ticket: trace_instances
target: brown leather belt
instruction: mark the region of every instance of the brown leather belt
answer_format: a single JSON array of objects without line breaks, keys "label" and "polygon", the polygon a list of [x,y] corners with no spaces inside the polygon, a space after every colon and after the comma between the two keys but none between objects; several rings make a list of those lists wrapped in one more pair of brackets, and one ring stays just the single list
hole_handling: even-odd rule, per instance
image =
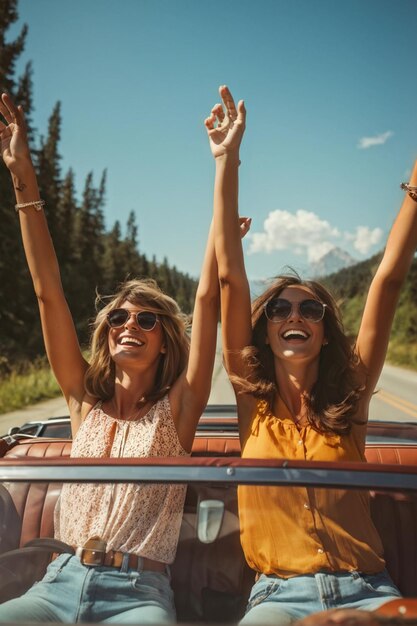
[{"label": "brown leather belt", "polygon": [[93,537],[86,542],[83,546],[76,548],[75,553],[80,559],[81,564],[91,567],[107,566],[125,570],[130,569],[151,571],[165,573],[167,568],[166,564],[133,554],[114,550],[106,551],[106,542],[98,537]]}]

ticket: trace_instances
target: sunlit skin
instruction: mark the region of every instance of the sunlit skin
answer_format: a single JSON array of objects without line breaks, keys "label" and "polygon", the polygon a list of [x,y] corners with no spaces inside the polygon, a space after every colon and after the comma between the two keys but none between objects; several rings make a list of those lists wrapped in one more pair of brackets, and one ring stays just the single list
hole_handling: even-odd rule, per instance
[{"label": "sunlit skin", "polygon": [[[159,356],[165,352],[165,346],[162,325],[158,321],[152,330],[148,331],[143,330],[137,323],[135,314],[146,310],[126,301],[119,307],[128,310],[132,314],[122,326],[114,328],[109,328],[108,338],[110,355],[116,364],[122,363],[121,359],[128,359],[125,366],[129,367],[129,364],[136,369],[140,369],[155,361],[159,361]],[[125,341],[130,337],[134,340],[130,343]],[[139,341],[141,345],[137,345],[136,341]]]},{"label": "sunlit skin", "polygon": [[[298,303],[306,299],[316,299],[315,295],[308,288],[294,285],[286,288],[279,294],[279,297],[286,299],[295,305],[292,309],[290,316],[285,320],[281,322],[273,322],[268,320],[267,327],[267,340],[276,359],[277,360],[292,361],[297,360],[299,366],[304,365],[310,365],[318,361],[321,349],[325,342],[324,331],[324,321],[312,322],[305,320],[299,311]],[[306,339],[292,337],[284,338],[283,334],[292,329],[298,329],[308,334]]]},{"label": "sunlit skin", "polygon": [[[267,341],[274,356],[275,375],[282,399],[293,415],[304,418],[302,400],[302,396],[310,392],[318,376],[318,369],[321,351],[326,342],[323,320],[315,323],[304,319],[301,315],[297,304],[303,300],[311,298],[316,299],[314,293],[306,287],[293,285],[284,289],[279,295],[294,304],[290,316],[282,322],[267,322]],[[284,334],[290,329],[299,330],[307,334],[307,339],[295,338],[284,338]]]},{"label": "sunlit skin", "polygon": [[[137,323],[135,313],[146,310],[125,300],[120,307],[132,313],[122,326],[115,328],[109,328],[108,341],[110,355],[116,366],[115,385],[116,390],[119,388],[136,390],[139,388],[144,390],[143,395],[150,392],[153,387],[161,356],[166,351],[162,326],[159,321],[151,331],[144,331]],[[105,407],[110,411],[115,407],[114,397],[111,401],[105,403]],[[124,343],[130,338],[132,342]]]}]

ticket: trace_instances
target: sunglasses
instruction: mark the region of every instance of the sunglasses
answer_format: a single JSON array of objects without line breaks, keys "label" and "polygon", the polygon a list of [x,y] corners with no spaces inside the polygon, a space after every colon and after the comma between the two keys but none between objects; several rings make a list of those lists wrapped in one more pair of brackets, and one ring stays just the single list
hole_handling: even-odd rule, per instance
[{"label": "sunglasses", "polygon": [[142,330],[147,332],[153,330],[159,320],[156,313],[147,311],[136,312],[121,308],[116,308],[109,312],[106,317],[108,325],[112,328],[117,328],[123,326],[130,318],[134,314],[136,323]]},{"label": "sunglasses", "polygon": [[265,315],[270,322],[281,322],[289,318],[292,313],[294,306],[298,306],[299,314],[307,321],[317,323],[323,319],[325,312],[326,305],[319,301],[314,299],[306,299],[297,303],[293,303],[285,298],[275,297],[268,301],[264,306]]}]

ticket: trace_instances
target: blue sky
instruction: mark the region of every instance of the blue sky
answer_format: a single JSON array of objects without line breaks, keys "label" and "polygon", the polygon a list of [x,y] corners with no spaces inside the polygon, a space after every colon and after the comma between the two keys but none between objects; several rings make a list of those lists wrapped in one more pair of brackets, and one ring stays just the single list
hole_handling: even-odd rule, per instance
[{"label": "blue sky", "polygon": [[25,21],[29,27],[27,44],[18,69],[32,59],[34,71],[34,122],[40,134],[45,134],[49,116],[57,99],[61,101],[63,121],[61,147],[63,172],[73,166],[80,191],[87,173],[93,170],[97,184],[103,168],[108,170],[106,222],[109,228],[117,218],[124,224],[131,210],[136,211],[141,251],[160,260],[166,257],[181,270],[198,277],[211,215],[214,168],[202,122],[218,99],[217,86],[227,83],[237,99],[244,98],[248,112],[247,129],[242,148],[240,212],[253,218],[252,233],[245,241],[248,274],[253,280],[278,274],[288,264],[306,274],[310,263],[333,246],[340,246],[360,261],[381,249],[403,196],[398,184],[407,178],[417,153],[417,85],[415,67],[417,55],[417,2],[413,0],[236,0],[203,2],[183,0],[19,0],[19,22],[9,34],[14,36]]}]

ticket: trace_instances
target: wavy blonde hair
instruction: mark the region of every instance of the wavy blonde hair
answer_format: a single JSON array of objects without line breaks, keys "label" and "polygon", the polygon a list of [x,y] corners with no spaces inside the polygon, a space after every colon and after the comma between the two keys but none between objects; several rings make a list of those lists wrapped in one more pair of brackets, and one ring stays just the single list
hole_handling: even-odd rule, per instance
[{"label": "wavy blonde hair", "polygon": [[161,355],[156,377],[154,390],[144,399],[138,399],[138,401],[154,402],[161,398],[178,378],[186,366],[189,351],[188,318],[180,310],[176,302],[162,291],[154,280],[150,279],[129,280],[122,284],[115,295],[103,297],[97,295],[96,308],[107,302],[99,311],[93,323],[93,330],[90,343],[91,357],[90,364],[85,376],[85,386],[87,393],[104,401],[113,397],[115,386],[115,365],[110,355],[108,341],[109,327],[107,323],[107,314],[112,310],[119,307],[126,301],[146,310],[156,313],[160,321],[166,348],[166,352]]},{"label": "wavy blonde hair", "polygon": [[358,362],[349,338],[345,334],[338,307],[333,297],[321,283],[311,280],[303,280],[295,273],[277,277],[271,286],[252,303],[252,343],[241,352],[247,367],[248,379],[234,377],[233,383],[238,385],[240,393],[248,393],[266,401],[272,412],[274,399],[279,390],[276,383],[273,352],[265,341],[267,333],[267,320],[264,309],[266,303],[290,286],[299,286],[308,288],[319,301],[326,305],[325,314],[323,320],[325,337],[328,343],[323,346],[320,355],[318,378],[307,400],[307,420],[319,432],[349,434],[363,387],[358,382],[357,368]]}]

